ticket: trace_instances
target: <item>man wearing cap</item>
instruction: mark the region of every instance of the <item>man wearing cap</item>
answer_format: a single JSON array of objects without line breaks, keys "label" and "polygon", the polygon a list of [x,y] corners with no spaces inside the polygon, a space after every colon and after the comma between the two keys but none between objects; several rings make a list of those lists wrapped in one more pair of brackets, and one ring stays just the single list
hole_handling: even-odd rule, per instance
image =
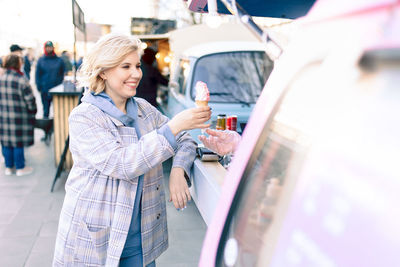
[{"label": "man wearing cap", "polygon": [[15,54],[23,58],[23,64],[21,68],[23,71],[27,79],[30,80],[31,62],[28,54],[24,56],[23,55],[22,51],[25,49],[16,44],[14,44],[10,46],[10,50],[11,54]]},{"label": "man wearing cap", "polygon": [[[20,46],[16,44],[12,44],[9,49],[10,49],[10,54],[15,54],[21,57],[23,56],[22,52],[23,50],[24,49],[20,47]],[[1,57],[0,59],[0,66],[1,68],[3,64],[2,59]]]},{"label": "man wearing cap", "polygon": [[22,49],[19,45],[15,44],[13,44],[10,46],[10,50],[11,54],[15,54],[21,57],[23,56],[22,51],[23,51],[23,47]]},{"label": "man wearing cap", "polygon": [[[19,56],[22,57],[22,55],[23,47],[22,49],[19,45],[15,44],[12,44],[9,49],[10,49],[10,54],[14,54]],[[0,60],[0,76],[4,70],[2,70],[2,68],[3,62],[1,57]],[[23,65],[21,69],[21,71],[24,66],[25,65]]]},{"label": "man wearing cap", "polygon": [[64,74],[65,66],[63,60],[55,54],[54,50],[54,46],[51,41],[47,41],[44,45],[44,55],[40,57],[37,63],[35,76],[37,88],[41,95],[42,102],[43,106],[43,117],[48,119],[52,98],[49,92],[50,89],[62,83],[64,78]]}]

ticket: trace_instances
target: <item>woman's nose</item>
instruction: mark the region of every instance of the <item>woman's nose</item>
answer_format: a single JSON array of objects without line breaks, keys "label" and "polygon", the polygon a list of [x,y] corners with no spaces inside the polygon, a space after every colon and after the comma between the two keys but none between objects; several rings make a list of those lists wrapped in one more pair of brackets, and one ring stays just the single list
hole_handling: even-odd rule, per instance
[{"label": "woman's nose", "polygon": [[136,68],[133,68],[132,72],[131,70],[131,76],[135,78],[140,78],[142,74],[141,70]]}]

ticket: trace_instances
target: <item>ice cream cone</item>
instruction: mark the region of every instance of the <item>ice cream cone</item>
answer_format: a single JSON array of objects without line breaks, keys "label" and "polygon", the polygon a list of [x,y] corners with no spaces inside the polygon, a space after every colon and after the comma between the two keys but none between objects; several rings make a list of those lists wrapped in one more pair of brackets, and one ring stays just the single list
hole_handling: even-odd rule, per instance
[{"label": "ice cream cone", "polygon": [[197,106],[199,107],[204,106],[208,106],[208,101],[203,101],[197,100],[195,101],[196,105]]}]

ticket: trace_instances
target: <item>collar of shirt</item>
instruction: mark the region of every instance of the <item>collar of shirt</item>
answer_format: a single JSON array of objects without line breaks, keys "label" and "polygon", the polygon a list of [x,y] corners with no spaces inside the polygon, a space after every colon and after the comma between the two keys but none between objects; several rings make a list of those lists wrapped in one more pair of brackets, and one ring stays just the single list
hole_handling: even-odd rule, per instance
[{"label": "collar of shirt", "polygon": [[86,102],[94,105],[110,116],[122,122],[126,126],[133,128],[138,116],[138,111],[137,104],[133,97],[129,98],[126,105],[127,114],[125,114],[120,110],[116,107],[110,96],[105,93],[106,92],[102,92],[96,95],[92,92],[87,92],[82,99],[82,102]]}]

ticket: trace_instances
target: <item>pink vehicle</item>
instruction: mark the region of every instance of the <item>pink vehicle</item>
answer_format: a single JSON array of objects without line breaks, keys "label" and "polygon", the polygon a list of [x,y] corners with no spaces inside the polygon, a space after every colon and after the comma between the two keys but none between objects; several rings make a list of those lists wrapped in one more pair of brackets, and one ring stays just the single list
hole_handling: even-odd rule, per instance
[{"label": "pink vehicle", "polygon": [[400,207],[400,41],[400,0],[369,0],[337,1],[322,0],[316,2],[308,13],[294,22],[296,29],[290,36],[290,44],[277,54],[276,65],[256,105],[225,179],[221,195],[203,245],[199,267],[220,266],[400,266]]}]

